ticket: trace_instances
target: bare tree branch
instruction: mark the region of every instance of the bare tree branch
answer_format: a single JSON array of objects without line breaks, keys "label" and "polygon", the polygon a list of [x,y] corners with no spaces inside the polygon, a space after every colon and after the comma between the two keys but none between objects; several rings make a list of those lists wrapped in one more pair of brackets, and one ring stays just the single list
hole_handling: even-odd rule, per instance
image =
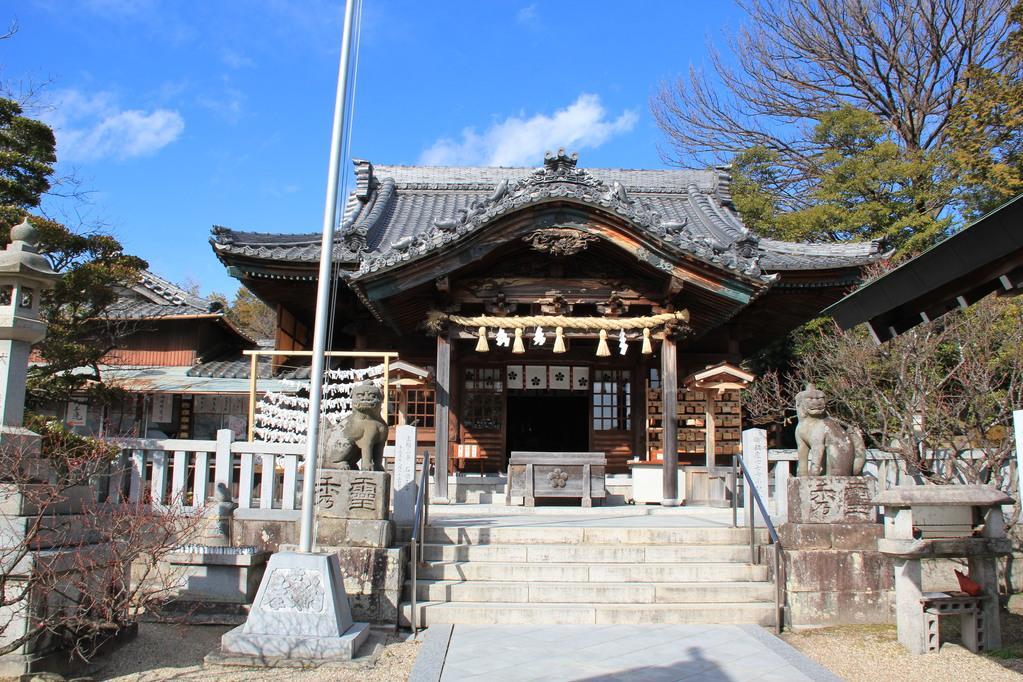
[{"label": "bare tree branch", "polygon": [[998,49],[1010,30],[1006,20],[1011,0],[739,0],[750,20],[733,38],[731,63],[710,47],[712,77],[692,67],[687,76],[662,84],[651,100],[653,116],[668,138],[662,154],[667,162],[688,166],[727,162],[738,153],[759,146],[776,152],[782,173],[782,203],[798,209],[805,180],[814,175],[813,158],[820,150],[808,133],[820,113],[849,105],[872,112],[887,125],[902,148],[925,151],[942,145],[951,111],[964,97],[963,81],[970,66],[1017,73],[1021,67]]}]

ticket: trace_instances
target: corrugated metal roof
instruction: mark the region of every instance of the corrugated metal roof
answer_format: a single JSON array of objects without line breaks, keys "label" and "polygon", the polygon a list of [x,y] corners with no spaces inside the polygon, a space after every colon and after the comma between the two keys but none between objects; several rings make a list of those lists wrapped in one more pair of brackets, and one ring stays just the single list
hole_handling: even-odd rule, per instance
[{"label": "corrugated metal roof", "polygon": [[[191,394],[195,393],[224,394],[230,393],[245,394],[249,393],[249,380],[245,378],[189,377],[187,367],[145,367],[101,366],[100,373],[105,383],[135,392],[150,393],[168,393]],[[308,382],[277,379],[258,379],[257,390],[261,392],[278,392],[293,393],[307,387]]]}]

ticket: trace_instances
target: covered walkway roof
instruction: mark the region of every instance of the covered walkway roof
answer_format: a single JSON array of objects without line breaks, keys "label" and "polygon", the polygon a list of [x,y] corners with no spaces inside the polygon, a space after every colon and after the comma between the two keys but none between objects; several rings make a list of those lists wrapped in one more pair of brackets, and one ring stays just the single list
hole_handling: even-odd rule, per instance
[{"label": "covered walkway roof", "polygon": [[889,340],[921,323],[930,321],[954,309],[965,307],[994,292],[1009,295],[1023,294],[1023,194],[999,207],[947,239],[881,277],[861,287],[824,311],[833,317],[842,329],[848,329],[866,322],[878,343]]}]

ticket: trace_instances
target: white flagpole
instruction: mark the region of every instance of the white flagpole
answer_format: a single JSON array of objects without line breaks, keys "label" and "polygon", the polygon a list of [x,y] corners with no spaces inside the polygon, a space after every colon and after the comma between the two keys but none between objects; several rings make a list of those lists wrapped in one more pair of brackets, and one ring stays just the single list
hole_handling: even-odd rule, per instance
[{"label": "white flagpole", "polygon": [[337,89],[335,102],[329,165],[323,221],[310,379],[310,389],[304,474],[300,539],[300,551],[306,553],[312,552],[314,512],[314,490],[316,473],[322,392],[322,380],[324,371],[327,329],[332,278],[332,260],[335,225],[337,221],[339,174],[343,151],[345,103],[347,99],[349,60],[354,7],[354,0],[346,0]]}]

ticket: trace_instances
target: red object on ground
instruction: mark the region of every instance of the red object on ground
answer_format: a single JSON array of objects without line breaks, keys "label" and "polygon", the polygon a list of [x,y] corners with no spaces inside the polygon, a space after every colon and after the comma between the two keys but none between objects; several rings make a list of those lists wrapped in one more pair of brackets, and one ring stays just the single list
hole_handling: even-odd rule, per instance
[{"label": "red object on ground", "polygon": [[981,596],[983,592],[981,585],[976,582],[966,575],[959,571],[954,569],[954,572],[958,580],[961,590],[970,596],[977,597]]}]

